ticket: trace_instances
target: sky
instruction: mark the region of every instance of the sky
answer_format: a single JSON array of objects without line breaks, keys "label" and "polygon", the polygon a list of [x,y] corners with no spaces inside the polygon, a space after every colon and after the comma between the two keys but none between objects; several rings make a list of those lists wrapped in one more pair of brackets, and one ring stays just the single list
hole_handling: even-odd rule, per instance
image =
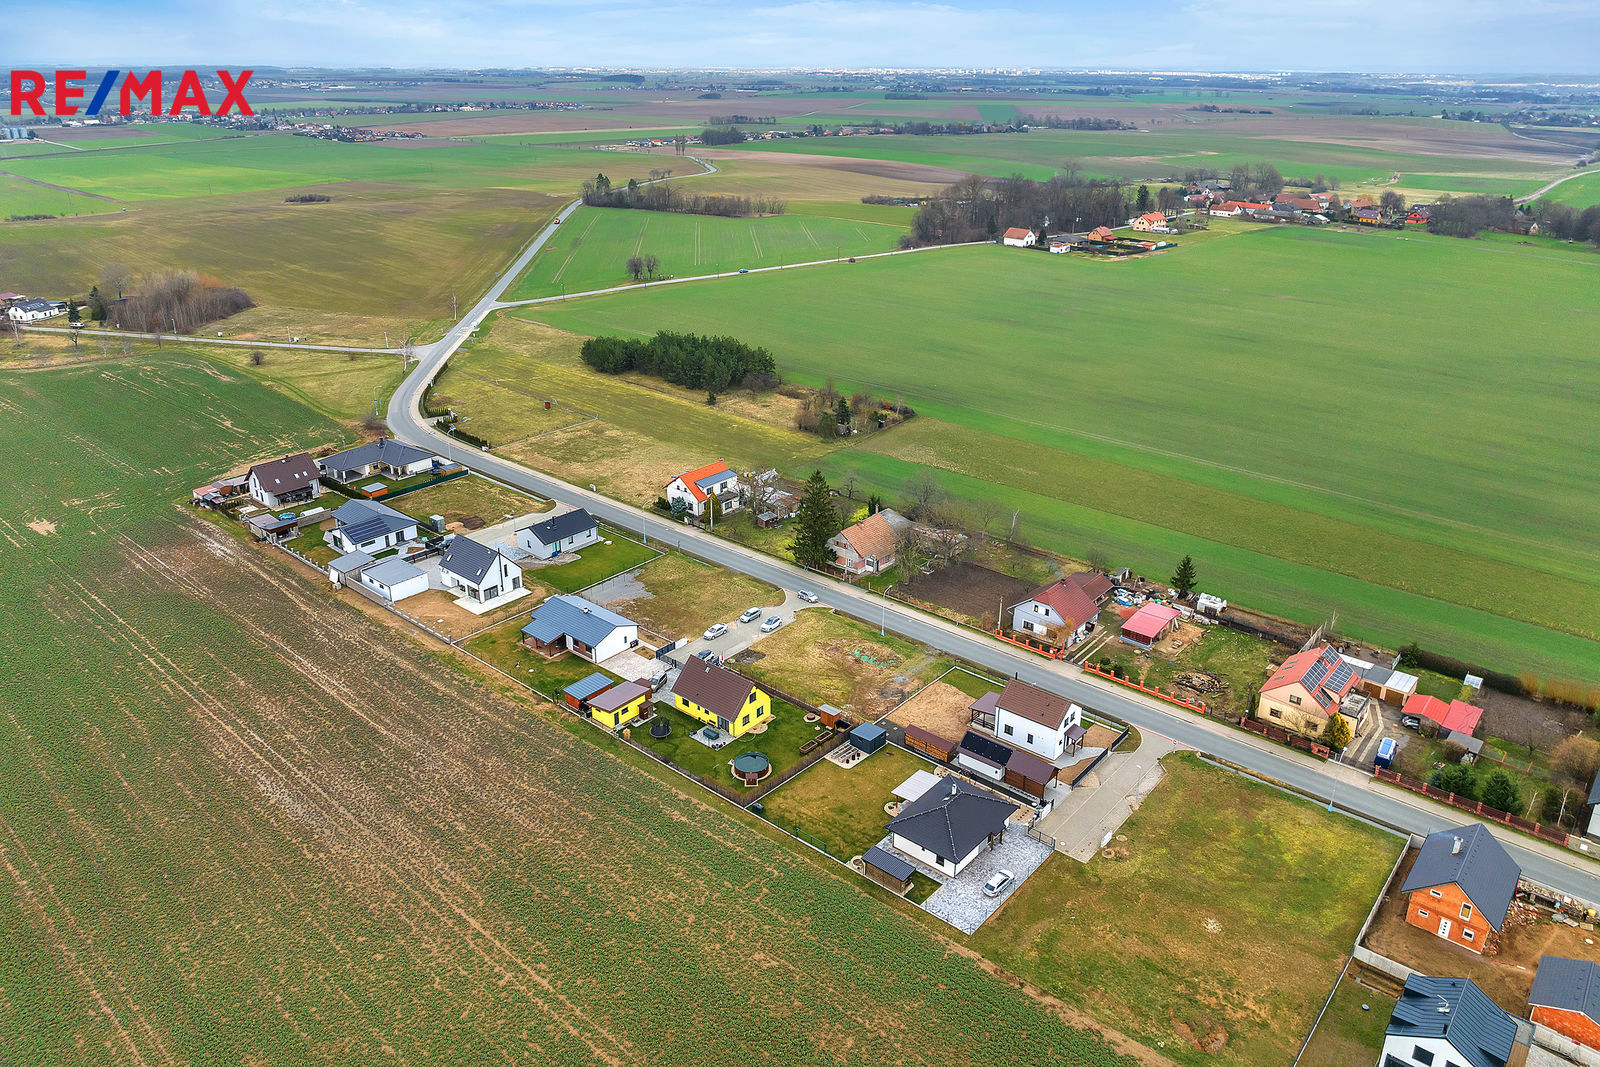
[{"label": "sky", "polygon": [[1219,71],[1318,71],[1600,74],[1600,3],[1595,0],[1323,0],[1307,4],[1268,0],[1120,0],[1116,2],[1013,0],[710,0],[600,0],[584,3],[525,0],[150,0],[134,5],[93,0],[9,0],[0,54],[8,66],[116,66],[125,70],[194,63],[239,66],[439,67],[444,68],[578,66],[673,68],[1049,67]]}]

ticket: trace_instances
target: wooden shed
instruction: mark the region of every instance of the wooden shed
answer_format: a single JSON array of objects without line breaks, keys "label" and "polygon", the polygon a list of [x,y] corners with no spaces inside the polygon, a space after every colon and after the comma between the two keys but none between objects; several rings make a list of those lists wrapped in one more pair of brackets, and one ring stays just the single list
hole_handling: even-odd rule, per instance
[{"label": "wooden shed", "polygon": [[905,727],[905,742],[907,747],[941,762],[947,762],[953,758],[957,747],[957,743],[938,736],[923,728],[912,725]]},{"label": "wooden shed", "polygon": [[914,869],[909,863],[878,846],[874,845],[863,855],[864,873],[874,881],[896,893],[903,894],[909,889]]}]

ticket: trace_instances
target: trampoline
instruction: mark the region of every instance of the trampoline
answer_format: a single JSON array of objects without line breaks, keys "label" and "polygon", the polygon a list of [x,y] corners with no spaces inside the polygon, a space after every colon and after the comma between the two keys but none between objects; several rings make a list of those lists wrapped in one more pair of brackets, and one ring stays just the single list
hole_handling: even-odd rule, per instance
[{"label": "trampoline", "polygon": [[664,715],[656,715],[650,725],[649,730],[651,736],[658,739],[668,737],[671,733],[672,727]]}]

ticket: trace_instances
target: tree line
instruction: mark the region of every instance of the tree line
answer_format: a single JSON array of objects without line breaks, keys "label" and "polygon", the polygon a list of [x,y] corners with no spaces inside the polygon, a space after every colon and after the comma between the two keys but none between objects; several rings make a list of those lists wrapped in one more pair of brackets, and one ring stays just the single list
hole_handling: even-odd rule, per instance
[{"label": "tree line", "polygon": [[1600,247],[1600,204],[1581,209],[1555,201],[1542,200],[1535,207],[1535,215],[1539,223],[1541,234],[1566,240],[1581,241],[1586,240]]},{"label": "tree line", "polygon": [[1044,231],[1046,218],[1051,228],[1063,230],[1122,224],[1128,217],[1130,202],[1125,186],[1119,181],[1083,178],[1070,171],[1040,183],[1018,175],[998,179],[969,175],[926,202],[913,218],[911,232],[900,240],[903,248],[989,240],[1010,227],[1020,227]]},{"label": "tree line", "polygon": [[1054,115],[1040,116],[1025,114],[1018,117],[1019,124],[1034,128],[1062,129],[1092,131],[1137,130],[1135,123],[1113,118],[1093,117],[1063,117]]},{"label": "tree line", "polygon": [[662,331],[649,339],[598,337],[586,340],[581,349],[581,357],[586,364],[603,373],[618,374],[635,371],[656,376],[676,385],[705,390],[713,396],[734,384],[771,388],[778,381],[775,360],[766,348],[751,346],[733,337]]},{"label": "tree line", "polygon": [[743,132],[736,128],[729,126],[727,127],[703,129],[700,134],[700,140],[703,145],[710,146],[728,145],[744,143],[746,136]]},{"label": "tree line", "polygon": [[[190,333],[208,323],[223,319],[255,305],[253,300],[242,290],[224,285],[219,279],[190,272],[167,272],[139,278],[136,283],[129,269],[113,263],[102,272],[108,291],[103,293],[98,285],[91,288],[88,300],[90,319],[107,322],[117,328],[151,332]],[[112,288],[118,292],[116,298],[107,295]]]},{"label": "tree line", "polygon": [[582,201],[588,206],[624,208],[727,217],[743,217],[784,214],[788,202],[779,198],[764,196],[747,197],[717,194],[685,193],[675,188],[671,182],[641,183],[632,178],[624,185],[614,186],[602,172],[594,178],[585,180],[582,189]]}]

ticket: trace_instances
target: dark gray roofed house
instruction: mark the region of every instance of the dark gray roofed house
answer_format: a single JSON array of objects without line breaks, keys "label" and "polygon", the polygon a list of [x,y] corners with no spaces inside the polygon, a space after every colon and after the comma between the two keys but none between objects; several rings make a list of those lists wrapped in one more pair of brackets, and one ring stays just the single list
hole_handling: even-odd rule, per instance
[{"label": "dark gray roofed house", "polygon": [[896,848],[910,857],[954,877],[967,867],[984,847],[999,840],[1010,817],[1020,806],[954,778],[947,778],[904,807],[899,815],[887,824]]},{"label": "dark gray roofed house", "polygon": [[1553,956],[1545,956],[1540,959],[1536,976],[1528,999],[1531,1019],[1589,1047],[1595,1047],[1600,1030],[1600,965],[1590,961]]},{"label": "dark gray roofed house", "polygon": [[498,550],[481,544],[467,537],[457,535],[443,551],[440,563],[441,567],[472,584],[478,584],[490,572],[498,555]]},{"label": "dark gray roofed house", "polygon": [[1480,823],[1436,832],[1427,837],[1402,887],[1403,893],[1450,884],[1458,885],[1493,928],[1498,930],[1512,902],[1520,876],[1520,868],[1487,828]]},{"label": "dark gray roofed house", "polygon": [[375,552],[401,544],[417,536],[418,521],[376,500],[351,500],[336,509],[332,514],[336,524],[328,539],[339,550],[346,553],[360,551]]},{"label": "dark gray roofed house", "polygon": [[1499,1007],[1472,982],[1464,978],[1431,977],[1415,974],[1407,979],[1388,1026],[1382,1051],[1384,1066],[1407,1067],[1416,1064],[1431,1064],[1438,1067],[1454,1062],[1464,1067],[1506,1067],[1516,1045],[1518,1029],[1516,1019]]},{"label": "dark gray roofed house", "polygon": [[321,472],[339,481],[348,481],[380,472],[403,476],[428,470],[438,457],[432,452],[386,437],[354,448],[335,453],[318,461]]},{"label": "dark gray roofed house", "polygon": [[519,529],[516,536],[518,547],[538,558],[545,559],[592,544],[600,539],[596,520],[585,509],[577,508],[561,513]]},{"label": "dark gray roofed house", "polygon": [[449,587],[461,589],[465,597],[480,603],[492,601],[502,596],[520,593],[523,588],[521,568],[496,546],[488,546],[458,534],[448,544],[440,558],[440,575]]},{"label": "dark gray roofed house", "polygon": [[247,476],[249,495],[259,503],[273,508],[316,498],[321,492],[319,467],[308,453],[303,452],[251,467]]}]

